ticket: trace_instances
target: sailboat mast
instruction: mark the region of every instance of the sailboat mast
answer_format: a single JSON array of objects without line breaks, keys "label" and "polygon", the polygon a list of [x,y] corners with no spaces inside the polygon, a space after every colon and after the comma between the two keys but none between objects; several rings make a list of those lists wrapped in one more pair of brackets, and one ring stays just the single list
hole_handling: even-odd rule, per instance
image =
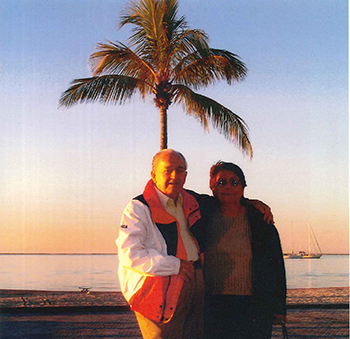
[{"label": "sailboat mast", "polygon": [[310,224],[310,230],[311,228],[312,235],[316,243],[319,253],[322,253],[322,251],[320,247],[317,239],[312,227],[311,226]]},{"label": "sailboat mast", "polygon": [[292,236],[292,254],[294,254],[294,231],[293,222],[291,222],[291,226]]},{"label": "sailboat mast", "polygon": [[311,242],[310,227],[310,223],[308,223],[308,233],[309,247],[309,257],[311,254]]}]

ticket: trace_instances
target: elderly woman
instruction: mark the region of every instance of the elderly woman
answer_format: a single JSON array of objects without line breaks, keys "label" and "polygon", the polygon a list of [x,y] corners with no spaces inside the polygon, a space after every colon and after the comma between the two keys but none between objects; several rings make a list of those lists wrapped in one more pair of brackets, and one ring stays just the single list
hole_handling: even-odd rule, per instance
[{"label": "elderly woman", "polygon": [[218,203],[218,207],[212,216],[208,231],[208,241],[204,259],[204,266],[206,297],[206,303],[205,332],[208,339],[221,338],[259,339],[271,338],[272,323],[283,323],[286,319],[286,284],[284,262],[278,232],[274,226],[265,222],[262,214],[252,207],[245,205],[243,196],[246,185],[245,177],[241,169],[237,165],[220,161],[210,168],[210,187]]}]

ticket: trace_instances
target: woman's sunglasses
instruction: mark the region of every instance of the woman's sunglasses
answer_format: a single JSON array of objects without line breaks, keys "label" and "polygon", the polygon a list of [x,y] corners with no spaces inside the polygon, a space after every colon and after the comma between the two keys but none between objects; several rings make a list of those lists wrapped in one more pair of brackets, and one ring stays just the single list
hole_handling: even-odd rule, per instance
[{"label": "woman's sunglasses", "polygon": [[236,187],[239,185],[240,181],[238,180],[230,179],[229,182],[228,181],[225,179],[221,179],[217,182],[220,187],[223,187],[227,185],[227,184],[230,183],[231,186]]}]

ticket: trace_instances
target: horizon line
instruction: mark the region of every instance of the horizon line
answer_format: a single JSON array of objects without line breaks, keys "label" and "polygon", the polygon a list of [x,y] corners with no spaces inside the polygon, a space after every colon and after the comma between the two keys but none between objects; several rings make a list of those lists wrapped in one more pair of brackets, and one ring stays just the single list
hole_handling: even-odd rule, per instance
[{"label": "horizon line", "polygon": [[0,253],[0,255],[116,255],[118,254],[114,252],[108,253],[110,252],[86,252],[82,253],[76,252],[69,253],[71,252],[30,252],[26,253],[16,252],[7,252],[3,253]]},{"label": "horizon line", "polygon": [[[71,252],[30,252],[26,253],[16,252],[3,252],[5,253],[0,253],[0,255],[116,255],[119,253],[113,252],[85,252],[83,253],[75,252],[69,253]],[[322,253],[322,255],[349,255],[349,253]]]}]

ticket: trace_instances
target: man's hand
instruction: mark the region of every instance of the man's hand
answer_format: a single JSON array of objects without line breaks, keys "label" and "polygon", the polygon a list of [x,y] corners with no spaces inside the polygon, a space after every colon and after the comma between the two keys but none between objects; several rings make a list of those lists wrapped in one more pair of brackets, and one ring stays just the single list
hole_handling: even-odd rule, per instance
[{"label": "man's hand", "polygon": [[188,282],[193,278],[194,274],[194,267],[192,263],[188,261],[182,260],[181,259],[181,263],[179,272],[179,276],[186,282]]},{"label": "man's hand", "polygon": [[273,324],[276,325],[280,325],[284,323],[286,323],[287,319],[285,315],[277,314],[279,315],[274,315],[273,320]]},{"label": "man's hand", "polygon": [[264,219],[267,223],[271,224],[275,224],[274,223],[273,215],[269,206],[264,203],[260,201],[255,199],[251,200],[252,199],[247,199],[246,203],[247,203],[252,206],[258,210],[264,215]]}]

